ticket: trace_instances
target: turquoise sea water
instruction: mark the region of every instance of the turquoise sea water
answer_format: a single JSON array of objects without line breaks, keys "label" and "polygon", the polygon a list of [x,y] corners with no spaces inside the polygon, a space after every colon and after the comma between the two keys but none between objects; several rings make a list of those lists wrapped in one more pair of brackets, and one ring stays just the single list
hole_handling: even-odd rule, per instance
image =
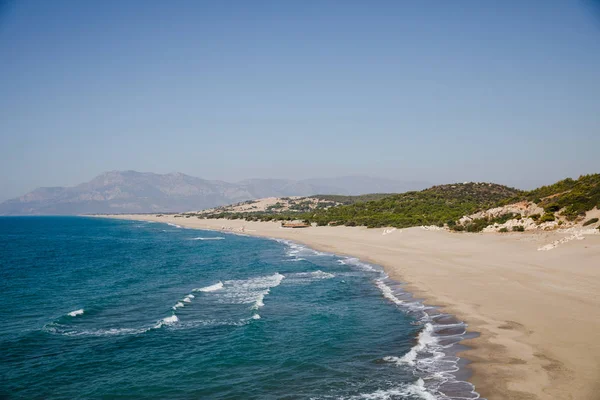
[{"label": "turquoise sea water", "polygon": [[458,360],[452,353],[465,332],[465,325],[416,302],[377,267],[352,259],[317,252],[293,243],[214,232],[185,229],[167,224],[74,217],[0,218],[0,398],[80,399],[89,398],[234,399],[416,399],[477,398],[470,385],[455,378]]}]

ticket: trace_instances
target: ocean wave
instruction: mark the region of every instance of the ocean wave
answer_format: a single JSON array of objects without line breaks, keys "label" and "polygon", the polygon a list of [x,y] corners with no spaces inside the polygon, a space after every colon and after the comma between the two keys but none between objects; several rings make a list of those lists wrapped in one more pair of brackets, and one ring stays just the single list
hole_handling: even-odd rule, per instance
[{"label": "ocean wave", "polygon": [[392,291],[390,287],[385,284],[382,279],[380,279],[376,281],[376,285],[380,290],[385,298],[386,298],[394,303],[398,305],[402,305],[404,302],[396,297]]},{"label": "ocean wave", "polygon": [[67,314],[68,316],[75,317],[79,315],[85,314],[84,313],[84,309],[77,309],[79,310],[72,311]]},{"label": "ocean wave", "polygon": [[419,378],[415,383],[387,389],[381,389],[371,393],[356,395],[358,396],[352,396],[351,399],[378,400],[382,400],[403,399],[409,396],[417,396],[425,400],[437,400],[437,397],[428,392],[426,388],[423,379]]},{"label": "ocean wave", "polygon": [[381,272],[381,270],[370,264],[361,261],[357,258],[349,257],[339,260],[337,260],[337,262],[343,265],[350,265],[356,267],[357,267],[362,270],[368,272]]},{"label": "ocean wave", "polygon": [[307,284],[316,281],[334,278],[335,276],[334,274],[326,272],[319,270],[308,272],[303,272],[288,274],[286,276],[286,282],[289,284]]},{"label": "ocean wave", "polygon": [[288,246],[288,249],[285,254],[289,257],[295,257],[301,253],[319,256],[335,256],[334,254],[325,252],[318,251],[304,245],[286,239],[272,238],[270,239]]},{"label": "ocean wave", "polygon": [[217,283],[212,285],[201,288],[193,289],[194,292],[211,292],[222,289],[223,288],[223,284],[221,281]]},{"label": "ocean wave", "polygon": [[248,324],[252,321],[261,319],[260,315],[256,313],[250,317],[237,320],[226,320],[210,319],[186,321],[182,322],[175,314],[162,319],[150,326],[134,328],[129,328],[125,327],[119,328],[93,329],[77,329],[57,323],[51,323],[44,326],[42,330],[48,333],[64,336],[71,336],[75,337],[82,336],[90,336],[94,337],[128,335],[136,335],[143,334],[150,331],[165,328],[180,330],[194,328],[204,326],[243,326]]},{"label": "ocean wave", "polygon": [[175,310],[176,310],[176,309],[184,307],[184,304],[182,302],[178,302],[171,308]]},{"label": "ocean wave", "polygon": [[177,228],[182,229],[183,227],[179,225],[172,223],[167,222],[167,225]]},{"label": "ocean wave", "polygon": [[280,285],[285,276],[278,273],[270,275],[255,277],[243,280],[229,280],[224,282],[216,289],[211,290],[217,298],[218,302],[230,304],[253,304],[251,309],[257,309],[264,306],[264,297],[270,293],[270,289]]},{"label": "ocean wave", "polygon": [[226,238],[222,237],[197,237],[189,239],[192,240],[207,241],[214,240],[223,240]]},{"label": "ocean wave", "polygon": [[157,322],[157,324],[153,326],[154,329],[158,329],[164,326],[170,326],[179,322],[179,318],[175,315],[174,314],[172,315],[164,318]]},{"label": "ocean wave", "polygon": [[105,336],[128,335],[133,335],[143,333],[153,328],[120,328],[98,329],[80,330],[76,330],[58,326],[48,326],[44,328],[45,331],[50,333],[55,334],[66,336]]},{"label": "ocean wave", "polygon": [[[412,390],[412,394],[428,399],[476,399],[480,396],[475,390],[472,384],[457,379],[455,374],[459,369],[459,357],[455,356],[452,347],[463,339],[466,332],[466,324],[447,314],[439,313],[435,307],[425,306],[422,302],[414,300],[410,301],[400,299],[396,291],[386,284],[387,275],[383,274],[381,278],[374,281],[384,298],[390,301],[406,312],[413,314],[418,318],[418,324],[423,325],[423,329],[419,332],[415,345],[405,354],[401,356],[387,356],[382,360],[412,369],[415,376],[422,382],[406,390]],[[384,397],[370,397],[373,398],[393,398],[397,395],[385,397],[385,392],[376,392],[373,396],[380,395]],[[445,396],[444,392],[456,392],[457,396]],[[400,292],[404,296],[408,294]]]}]

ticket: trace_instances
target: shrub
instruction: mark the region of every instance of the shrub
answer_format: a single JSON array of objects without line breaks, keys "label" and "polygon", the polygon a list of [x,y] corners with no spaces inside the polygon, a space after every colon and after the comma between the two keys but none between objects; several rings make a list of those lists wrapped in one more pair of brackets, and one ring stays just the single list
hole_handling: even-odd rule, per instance
[{"label": "shrub", "polygon": [[524,226],[520,225],[518,226],[513,226],[512,229],[513,232],[524,232]]},{"label": "shrub", "polygon": [[535,214],[528,216],[535,221],[536,221],[540,218],[540,214]]},{"label": "shrub", "polygon": [[539,220],[540,223],[546,222],[555,221],[555,217],[553,213],[549,212],[546,212]]},{"label": "shrub", "polygon": [[551,204],[543,208],[546,213],[553,213],[560,210],[561,207],[557,204]]},{"label": "shrub", "polygon": [[595,223],[599,221],[599,218],[593,218],[583,223],[583,226],[587,226]]},{"label": "shrub", "polygon": [[507,233],[508,231],[509,230],[505,227],[502,228],[498,231],[501,233]]}]

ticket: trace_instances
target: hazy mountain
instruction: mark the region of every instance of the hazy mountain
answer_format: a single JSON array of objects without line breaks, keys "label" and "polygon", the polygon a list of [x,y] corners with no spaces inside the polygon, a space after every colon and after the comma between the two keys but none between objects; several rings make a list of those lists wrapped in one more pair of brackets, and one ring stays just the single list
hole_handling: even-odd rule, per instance
[{"label": "hazy mountain", "polygon": [[280,179],[252,179],[234,183],[197,178],[180,173],[160,174],[131,171],[110,171],[102,174],[88,182],[72,187],[51,187],[39,188],[18,198],[12,199],[0,204],[0,215],[56,215],[90,213],[113,213],[172,212],[202,209],[251,199],[274,196],[306,196],[314,194],[360,194],[370,192],[402,192],[407,190],[424,188],[427,184],[406,183],[390,180],[360,177],[346,177],[334,179],[316,179],[299,181]]}]

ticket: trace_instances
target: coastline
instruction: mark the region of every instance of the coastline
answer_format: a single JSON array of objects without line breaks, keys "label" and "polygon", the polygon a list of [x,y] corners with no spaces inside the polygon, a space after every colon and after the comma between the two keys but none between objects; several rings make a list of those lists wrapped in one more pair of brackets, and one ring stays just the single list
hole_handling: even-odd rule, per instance
[{"label": "coastline", "polygon": [[113,215],[102,217],[170,223],[191,228],[234,232],[257,236],[291,240],[318,250],[357,258],[383,267],[391,279],[405,283],[405,289],[416,297],[424,299],[425,304],[439,306],[442,311],[468,323],[470,331],[480,332],[480,336],[461,342],[471,347],[459,355],[473,362],[468,367],[473,373],[470,379],[481,396],[489,400],[504,399],[597,399],[600,388],[600,345],[594,341],[600,329],[600,271],[595,266],[600,258],[600,235],[586,236],[586,240],[571,241],[549,251],[537,251],[541,247],[567,235],[555,232],[504,234],[454,234],[443,231],[428,231],[418,228],[391,231],[353,227],[316,227],[305,229],[284,229],[274,222],[249,222],[242,220],[209,220],[149,215]]}]

